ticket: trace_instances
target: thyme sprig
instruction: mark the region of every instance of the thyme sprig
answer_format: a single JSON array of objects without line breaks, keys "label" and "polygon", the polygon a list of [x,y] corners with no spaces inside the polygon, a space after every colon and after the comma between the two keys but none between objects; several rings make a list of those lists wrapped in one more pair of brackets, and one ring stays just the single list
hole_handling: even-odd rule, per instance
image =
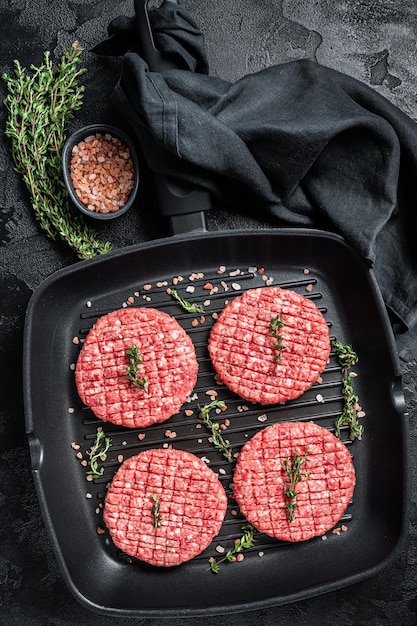
[{"label": "thyme sprig", "polygon": [[53,65],[48,50],[44,54],[44,61],[39,67],[31,66],[31,76],[20,64],[18,60],[14,60],[14,78],[3,73],[2,78],[7,85],[8,91],[4,104],[8,112],[4,134],[11,140],[11,153],[17,173],[21,175],[28,190],[36,219],[49,238],[54,240],[61,239],[68,243],[80,259],[86,259],[110,251],[110,244],[97,240],[96,231],[86,224],[81,216],[73,210],[62,175],[61,158],[61,151],[66,138],[66,126],[82,105],[84,88],[78,84],[78,79],[87,70],[80,67],[82,48],[76,41],[70,49],[64,52],[57,66]]},{"label": "thyme sprig", "polygon": [[195,313],[204,313],[204,307],[195,303],[191,303],[181,297],[175,289],[170,289],[170,294],[181,306],[186,312]]},{"label": "thyme sprig", "polygon": [[105,435],[104,431],[99,430],[91,447],[87,452],[89,466],[91,469],[86,473],[94,479],[101,477],[104,471],[103,467],[99,468],[99,461],[104,462],[107,457],[107,453],[111,446],[112,442],[111,438]]},{"label": "thyme sprig", "polygon": [[292,458],[288,457],[284,460],[284,468],[290,481],[285,486],[286,507],[288,512],[288,518],[290,523],[294,521],[297,507],[297,495],[296,486],[303,478],[307,478],[310,472],[302,471],[302,466],[306,463],[309,450],[307,450],[303,456],[300,456],[295,449]]},{"label": "thyme sprig", "polygon": [[361,439],[364,431],[364,426],[357,421],[365,415],[359,403],[359,399],[354,390],[353,383],[353,376],[349,372],[350,368],[358,363],[358,356],[350,344],[344,344],[333,339],[332,346],[337,350],[338,361],[342,368],[342,393],[344,397],[344,404],[341,415],[335,420],[335,435],[340,438],[341,428],[345,425],[349,427],[349,436],[350,440]]},{"label": "thyme sprig", "polygon": [[126,373],[131,383],[139,389],[144,390],[148,388],[148,382],[145,378],[140,376],[140,367],[143,363],[140,352],[136,345],[134,343],[126,352],[126,354],[129,358],[129,363],[126,367]]},{"label": "thyme sprig", "polygon": [[151,497],[154,503],[152,507],[152,513],[154,521],[154,528],[161,526],[162,522],[165,521],[160,515],[160,502],[156,494],[152,494]]},{"label": "thyme sprig", "polygon": [[273,345],[277,352],[275,359],[277,363],[281,362],[282,358],[282,352],[288,347],[284,345],[283,346],[282,341],[283,337],[280,331],[285,325],[285,323],[282,319],[280,315],[278,315],[271,320],[269,327],[269,332],[271,332],[273,336],[277,341]]},{"label": "thyme sprig", "polygon": [[254,535],[256,530],[250,523],[244,523],[241,527],[243,534],[241,537],[236,539],[234,543],[234,547],[226,552],[225,556],[218,560],[214,559],[213,557],[209,559],[210,569],[213,573],[217,574],[220,569],[220,564],[226,561],[230,562],[234,562],[238,559],[237,555],[245,549],[253,547],[256,542]]},{"label": "thyme sprig", "polygon": [[203,406],[198,405],[199,412],[199,422],[205,425],[210,431],[212,435],[212,443],[217,450],[221,451],[223,455],[229,462],[233,462],[233,452],[230,443],[223,438],[220,431],[221,430],[219,422],[213,422],[210,418],[210,412],[218,408],[224,409],[226,405],[224,401],[215,400],[208,404]]}]

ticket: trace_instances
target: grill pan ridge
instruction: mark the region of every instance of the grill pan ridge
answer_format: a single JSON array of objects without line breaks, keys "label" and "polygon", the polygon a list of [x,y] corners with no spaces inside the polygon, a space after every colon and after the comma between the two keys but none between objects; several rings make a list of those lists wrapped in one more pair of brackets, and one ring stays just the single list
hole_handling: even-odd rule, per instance
[{"label": "grill pan ridge", "polygon": [[[34,477],[44,519],[66,581],[76,598],[98,612],[129,616],[171,617],[244,610],[285,603],[344,586],[377,572],[398,551],[406,512],[406,421],[399,374],[389,323],[371,271],[341,238],[327,233],[297,229],[207,233],[200,239],[187,235],[136,246],[59,271],[39,287],[29,304],[25,327],[24,368],[26,425],[30,444]],[[209,571],[209,557],[220,558],[242,534],[241,526],[244,521],[233,500],[233,467],[209,441],[210,433],[198,421],[199,408],[214,398],[225,401],[227,409],[211,418],[228,424],[223,433],[235,452],[259,429],[279,421],[314,421],[332,431],[343,404],[340,367],[333,351],[321,379],[299,398],[282,405],[263,406],[245,402],[217,381],[207,351],[207,340],[216,315],[227,301],[249,288],[273,285],[295,290],[314,301],[328,322],[331,337],[353,345],[359,356],[354,387],[366,412],[364,439],[352,443],[345,428],[340,437],[352,454],[358,481],[353,498],[335,531],[306,542],[291,545],[257,533],[255,546],[246,550],[242,563],[223,563],[217,576]],[[179,413],[165,422],[142,429],[128,429],[98,420],[82,403],[75,388],[74,367],[84,337],[98,317],[123,306],[152,306],[173,315],[193,340],[199,364],[197,386]],[[181,566],[161,570],[130,558],[114,547],[101,518],[106,487],[122,461],[146,448],[169,446],[190,451],[203,458],[219,477],[229,497],[229,507],[220,533],[202,554]],[[86,453],[95,439],[98,426],[112,439],[112,445],[102,465],[104,475],[92,481],[86,481]],[[204,305],[204,314],[186,313],[166,290],[174,287],[185,300]],[[398,469],[394,480],[394,468],[401,468],[403,475],[399,489]]]}]

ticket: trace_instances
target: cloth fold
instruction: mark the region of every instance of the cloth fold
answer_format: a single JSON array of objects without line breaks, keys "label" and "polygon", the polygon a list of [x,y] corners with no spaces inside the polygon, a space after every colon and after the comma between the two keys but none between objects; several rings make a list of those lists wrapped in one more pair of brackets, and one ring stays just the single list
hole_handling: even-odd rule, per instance
[{"label": "cloth fold", "polygon": [[[99,54],[123,54],[119,81],[111,95],[115,106],[130,121],[152,170],[159,174],[176,176],[196,185],[209,189],[217,203],[229,210],[272,215],[280,226],[304,226],[324,229],[339,233],[372,265],[385,303],[407,332],[397,338],[400,356],[407,360],[417,357],[417,255],[416,236],[417,124],[372,88],[351,77],[308,60],[295,61],[269,67],[232,83],[208,74],[203,37],[185,8],[166,0],[159,9],[151,11],[149,15],[157,48],[178,58],[179,68],[161,73],[151,71],[136,49],[135,20],[120,18],[109,26],[110,38],[94,49]],[[341,276],[350,269],[341,267]]]}]

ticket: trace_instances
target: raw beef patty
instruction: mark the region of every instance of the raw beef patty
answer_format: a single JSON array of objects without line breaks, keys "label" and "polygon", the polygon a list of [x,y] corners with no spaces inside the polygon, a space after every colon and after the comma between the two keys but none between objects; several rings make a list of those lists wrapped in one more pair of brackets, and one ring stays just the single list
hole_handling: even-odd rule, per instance
[{"label": "raw beef patty", "polygon": [[117,471],[106,494],[104,508],[104,521],[116,546],[129,555],[158,566],[174,566],[191,559],[206,549],[220,530],[227,508],[227,496],[216,474],[199,458],[188,452],[172,449],[152,449],[143,452],[125,461]]},{"label": "raw beef patty", "polygon": [[[210,333],[208,349],[214,368],[221,379],[231,390],[246,400],[263,404],[281,403],[298,397],[314,383],[326,366],[330,352],[330,342],[328,326],[322,314],[312,301],[293,291],[275,286],[248,290],[228,303],[220,314]],[[273,318],[281,320],[275,336],[270,329]],[[275,345],[281,345],[283,349],[277,349]]]},{"label": "raw beef patty", "polygon": [[[272,537],[293,542],[305,540],[322,535],[336,524],[343,515],[351,500],[355,484],[355,473],[350,453],[344,444],[328,430],[311,422],[286,422],[273,425],[261,430],[249,441],[243,447],[237,461],[234,478],[234,495],[242,513],[254,527]],[[295,454],[306,459],[300,468],[301,480],[295,486],[296,496],[295,501],[285,495],[290,483],[290,478],[285,468],[285,460],[289,459],[289,467],[292,467]],[[293,513],[294,519],[290,522],[290,512],[288,507],[295,502],[296,507]]]},{"label": "raw beef patty", "polygon": [[[125,308],[110,313],[99,318],[87,335],[76,365],[75,378],[78,391],[83,402],[101,419],[128,427],[142,428],[155,423],[163,422],[177,412],[190,394],[196,383],[198,368],[194,347],[190,338],[174,318],[163,312],[152,308]],[[129,380],[126,370],[129,364],[127,352],[133,345],[137,347],[142,363],[138,368],[139,377],[146,381],[145,388],[138,388]]]}]

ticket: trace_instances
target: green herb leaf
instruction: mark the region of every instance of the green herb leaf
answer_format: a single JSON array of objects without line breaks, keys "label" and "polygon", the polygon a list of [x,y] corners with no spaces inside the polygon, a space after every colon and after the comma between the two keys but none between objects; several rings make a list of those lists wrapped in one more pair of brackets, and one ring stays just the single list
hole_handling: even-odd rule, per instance
[{"label": "green herb leaf", "polygon": [[210,403],[202,407],[198,404],[198,408],[200,412],[199,417],[199,422],[203,424],[211,431],[212,437],[212,442],[215,448],[222,452],[223,456],[230,462],[233,462],[233,452],[230,443],[223,438],[221,434],[220,424],[217,422],[213,422],[210,418],[210,412],[218,408],[222,409],[226,407],[226,404],[222,401],[215,400]]},{"label": "green herb leaf", "polygon": [[16,59],[14,63],[14,78],[3,73],[2,77],[9,91],[3,102],[8,113],[6,121],[5,135],[11,140],[11,152],[16,171],[20,174],[28,190],[35,216],[48,237],[54,240],[61,239],[67,243],[82,260],[110,251],[110,244],[98,241],[96,233],[75,210],[71,203],[62,175],[61,153],[66,137],[65,130],[68,123],[82,104],[84,91],[84,87],[78,84],[79,77],[87,71],[80,67],[82,48],[76,41],[69,50],[64,51],[60,62],[56,67],[52,64],[48,50],[44,54],[44,63],[38,67],[31,66],[32,76],[28,75]]},{"label": "green herb leaf", "polygon": [[154,528],[155,528],[159,527],[162,523],[165,520],[161,518],[160,513],[160,503],[158,498],[155,493],[150,496],[154,503],[152,509],[152,513],[154,520]]},{"label": "green herb leaf", "polygon": [[249,523],[244,523],[241,527],[243,534],[241,537],[235,540],[233,548],[227,551],[224,557],[218,560],[211,558],[209,560],[211,571],[216,574],[220,571],[220,564],[226,561],[231,562],[235,562],[237,560],[237,555],[245,549],[253,547],[256,542],[254,535],[256,533],[256,529]]},{"label": "green herb leaf", "polygon": [[285,486],[286,507],[288,511],[288,518],[290,522],[293,522],[295,518],[295,514],[297,507],[297,492],[295,488],[298,483],[304,478],[308,477],[310,473],[301,471],[302,467],[306,462],[309,453],[308,449],[303,456],[299,456],[298,452],[295,449],[292,458],[288,457],[284,460],[284,468],[290,481]]},{"label": "green herb leaf", "polygon": [[175,289],[170,289],[170,294],[181,306],[185,311],[192,313],[204,313],[204,306],[193,303],[190,302],[182,298]]},{"label": "green herb leaf", "polygon": [[282,319],[280,315],[278,315],[270,321],[269,332],[271,332],[274,338],[277,339],[277,342],[273,344],[274,348],[278,351],[275,357],[276,362],[279,363],[282,359],[282,352],[288,347],[282,344],[282,335],[280,332],[281,328],[285,326],[285,322]]},{"label": "green herb leaf", "polygon": [[143,364],[140,352],[136,345],[132,345],[126,352],[126,354],[129,358],[129,365],[126,366],[126,373],[131,383],[139,389],[143,390],[147,389],[148,385],[148,381],[144,377],[140,377],[140,365]]},{"label": "green herb leaf", "polygon": [[357,421],[364,415],[362,408],[359,403],[359,399],[354,390],[353,383],[353,377],[349,372],[350,368],[358,363],[358,357],[351,345],[334,340],[331,345],[336,349],[338,356],[338,361],[342,368],[342,393],[344,397],[344,406],[341,415],[335,420],[335,433],[338,438],[340,435],[342,426],[349,426],[349,436],[351,440],[361,439],[364,431],[364,426]]},{"label": "green herb leaf", "polygon": [[99,430],[97,433],[95,440],[91,447],[87,452],[87,455],[89,459],[89,465],[91,469],[87,473],[87,475],[91,475],[93,479],[101,477],[104,471],[103,467],[99,468],[99,461],[105,462],[107,453],[111,446],[112,441],[110,437],[106,437],[103,431]]}]

